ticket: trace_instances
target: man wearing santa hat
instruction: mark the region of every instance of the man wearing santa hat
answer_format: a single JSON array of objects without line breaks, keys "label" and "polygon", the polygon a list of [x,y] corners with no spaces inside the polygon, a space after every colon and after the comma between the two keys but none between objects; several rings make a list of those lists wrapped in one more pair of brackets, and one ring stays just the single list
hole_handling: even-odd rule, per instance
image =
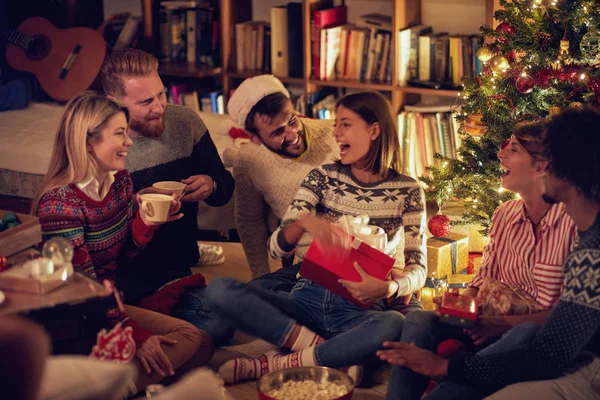
[{"label": "man wearing santa hat", "polygon": [[339,155],[339,148],[333,136],[333,121],[300,118],[294,110],[288,91],[278,79],[271,75],[262,75],[246,79],[235,91],[227,104],[228,113],[235,122],[249,133],[251,142],[240,147],[234,162],[234,177],[236,182],[235,199],[235,210],[236,226],[254,278],[263,277],[254,282],[270,289],[290,291],[296,281],[297,267],[285,266],[274,273],[264,276],[269,273],[267,246],[269,234],[269,209],[276,220],[272,221],[275,228],[289,206],[302,181],[311,170],[319,165],[332,162]]}]

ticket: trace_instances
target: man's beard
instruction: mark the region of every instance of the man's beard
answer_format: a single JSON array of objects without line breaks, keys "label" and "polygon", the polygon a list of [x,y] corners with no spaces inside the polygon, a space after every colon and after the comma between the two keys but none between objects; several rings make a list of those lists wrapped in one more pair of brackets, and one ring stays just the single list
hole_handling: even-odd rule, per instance
[{"label": "man's beard", "polygon": [[285,142],[283,143],[281,148],[279,149],[275,149],[265,144],[266,147],[273,152],[281,156],[289,158],[294,158],[298,157],[304,153],[307,150],[306,145],[305,135],[303,131],[298,131],[298,137],[300,138],[300,142],[302,143],[304,147],[303,151],[297,154],[296,153],[292,153],[287,151],[286,148],[289,143],[290,142]]},{"label": "man's beard", "polygon": [[130,129],[142,136],[149,137],[158,137],[162,135],[164,131],[165,127],[165,114],[163,114],[159,122],[150,123],[150,121],[148,120],[141,121],[132,119],[130,123]]},{"label": "man's beard", "polygon": [[549,195],[545,193],[543,195],[542,193],[542,198],[546,203],[550,204],[554,204],[558,203],[558,200],[555,199]]}]

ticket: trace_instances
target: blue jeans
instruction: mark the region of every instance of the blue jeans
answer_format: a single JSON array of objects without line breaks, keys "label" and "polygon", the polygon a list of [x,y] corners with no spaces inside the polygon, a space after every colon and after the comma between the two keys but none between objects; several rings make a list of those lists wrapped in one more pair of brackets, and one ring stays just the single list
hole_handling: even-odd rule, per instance
[{"label": "blue jeans", "polygon": [[[435,352],[439,343],[447,339],[457,339],[467,343],[471,343],[470,337],[464,334],[462,328],[442,323],[434,312],[426,311],[409,313],[406,319],[400,340],[405,343],[413,343],[418,347]],[[402,366],[393,366],[386,396],[386,400],[409,399],[420,399],[429,384],[430,377],[422,375]],[[481,391],[483,388],[459,388],[457,384],[449,382],[442,382],[429,395],[431,399],[451,398],[455,391],[461,395],[462,399],[486,397]],[[489,354],[496,354],[516,348],[531,337],[530,333],[515,328],[505,334],[505,336],[515,331],[507,340],[502,339],[496,343],[482,350],[478,354],[484,355]],[[493,392],[489,388],[485,388],[488,395]],[[440,388],[448,388],[447,391],[440,392]]]},{"label": "blue jeans", "polygon": [[[228,321],[222,318],[219,314],[212,311],[207,303],[205,294],[207,287],[201,287],[192,289],[186,292],[178,302],[171,314],[172,316],[186,321],[191,323],[198,328],[207,332],[212,338],[215,345],[219,346],[226,345],[234,335],[235,329]],[[286,266],[272,273],[264,275],[251,281],[249,285],[267,290],[283,292],[289,292],[297,282],[296,276],[299,268],[296,266]]]},{"label": "blue jeans", "polygon": [[337,367],[361,364],[373,358],[384,341],[398,340],[403,326],[404,316],[395,311],[364,310],[305,278],[300,278],[290,293],[268,291],[254,285],[246,285],[233,278],[216,278],[211,282],[206,293],[210,307],[221,313],[233,323],[236,327],[279,346],[283,346],[295,324],[300,323],[329,340],[315,347],[315,360],[318,365]]}]

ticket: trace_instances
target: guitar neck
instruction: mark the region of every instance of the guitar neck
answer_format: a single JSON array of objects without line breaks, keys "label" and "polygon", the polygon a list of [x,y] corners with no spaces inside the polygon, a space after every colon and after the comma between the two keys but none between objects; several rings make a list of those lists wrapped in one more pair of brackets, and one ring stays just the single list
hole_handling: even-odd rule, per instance
[{"label": "guitar neck", "polygon": [[34,40],[34,38],[30,36],[15,30],[11,30],[5,35],[8,42],[24,49],[27,50],[29,49]]}]

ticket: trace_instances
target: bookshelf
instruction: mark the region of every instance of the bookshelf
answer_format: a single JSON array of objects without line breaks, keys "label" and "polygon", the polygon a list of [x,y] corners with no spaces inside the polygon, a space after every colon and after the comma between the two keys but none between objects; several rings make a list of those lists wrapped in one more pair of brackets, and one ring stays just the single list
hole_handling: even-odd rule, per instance
[{"label": "bookshelf", "polygon": [[[311,6],[319,0],[295,0],[302,3],[303,29],[303,44],[304,61],[302,78],[279,77],[283,83],[302,86],[305,93],[313,93],[322,88],[330,87],[363,90],[375,90],[389,94],[395,112],[400,112],[405,104],[414,104],[422,96],[457,97],[458,91],[414,87],[408,86],[400,87],[398,83],[398,32],[407,27],[418,25],[422,22],[422,0],[377,0],[389,3],[389,8],[392,19],[391,54],[392,60],[392,83],[367,82],[352,80],[335,80],[323,81],[314,79],[311,75],[312,66],[311,47]],[[240,72],[236,70],[236,45],[235,24],[252,20],[252,0],[219,0],[221,32],[221,52],[222,68],[208,68],[200,66],[165,62],[161,63],[159,72],[165,75],[189,78],[201,78],[211,76],[221,78],[225,103],[230,90],[235,88],[239,81],[263,72],[247,71]],[[142,0],[142,7],[146,48],[150,50],[156,50],[158,33],[157,26],[158,1]],[[493,12],[499,8],[499,0],[468,0],[472,2],[484,3],[485,11],[485,20],[479,22],[494,26]],[[346,5],[349,9],[354,5],[352,0],[337,0],[334,5]],[[464,0],[445,0],[449,2],[459,2],[469,4]],[[282,0],[279,4],[283,5],[293,0]]]}]

